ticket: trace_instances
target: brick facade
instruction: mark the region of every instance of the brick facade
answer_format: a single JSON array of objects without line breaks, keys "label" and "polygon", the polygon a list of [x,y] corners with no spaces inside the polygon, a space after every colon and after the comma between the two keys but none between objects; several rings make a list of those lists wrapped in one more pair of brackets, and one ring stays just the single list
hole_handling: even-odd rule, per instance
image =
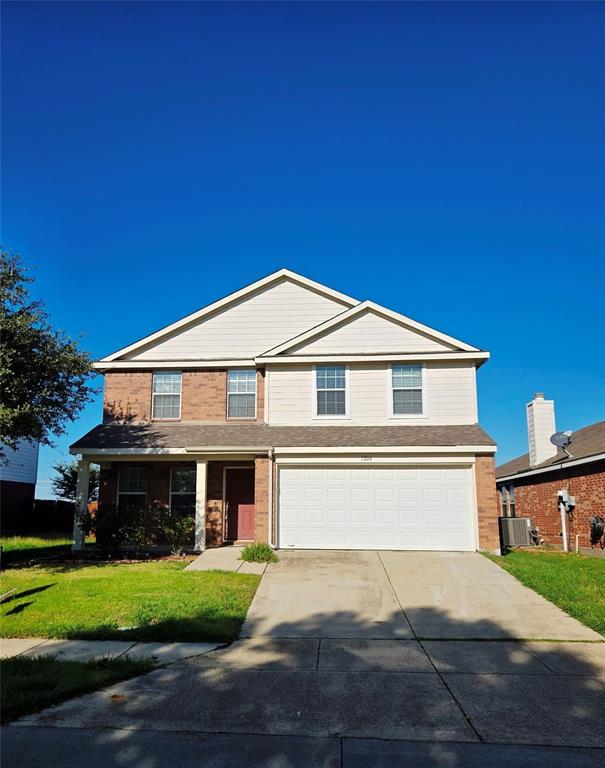
[{"label": "brick facade", "polygon": [[490,455],[476,455],[475,472],[478,522],[479,549],[489,551],[499,551],[500,543],[498,519],[499,515],[498,496],[496,489],[494,456]]},{"label": "brick facade", "polygon": [[149,421],[151,417],[151,402],[152,372],[123,372],[109,372],[105,374],[104,387],[103,422],[118,420]]},{"label": "brick facade", "polygon": [[591,465],[584,465],[517,479],[498,485],[515,486],[515,517],[530,517],[547,544],[562,547],[562,534],[557,492],[564,488],[577,499],[572,521],[567,524],[570,550],[575,548],[575,536],[579,534],[579,546],[590,547],[590,518],[595,515],[605,517],[605,460]]},{"label": "brick facade", "polygon": [[255,541],[268,542],[269,538],[269,458],[255,458],[255,511],[256,515],[255,520]]},{"label": "brick facade", "polygon": [[[150,421],[152,409],[152,371],[136,372],[119,371],[105,373],[104,396],[104,422],[115,420],[122,421]],[[182,371],[182,388],[181,421],[200,421],[227,422],[227,370],[222,370]],[[255,421],[262,423],[264,419],[264,370],[257,370],[257,415]]]},{"label": "brick facade", "polygon": [[[173,467],[186,467],[195,468],[195,462],[156,461],[152,462],[115,462],[101,466],[99,497],[100,504],[117,503],[119,467],[147,467],[149,473],[148,498],[149,503],[156,501],[165,504],[169,504],[170,484],[170,472]],[[224,487],[223,482],[224,468],[230,466],[255,466],[254,461],[209,461],[207,469],[206,522],[206,547],[216,547],[223,545],[223,533]],[[257,511],[256,526],[256,538],[264,535],[263,541],[267,540],[266,532],[268,523],[267,502],[268,470],[267,459],[258,459],[257,462],[265,462],[265,466],[258,467],[256,472],[255,501]]]}]

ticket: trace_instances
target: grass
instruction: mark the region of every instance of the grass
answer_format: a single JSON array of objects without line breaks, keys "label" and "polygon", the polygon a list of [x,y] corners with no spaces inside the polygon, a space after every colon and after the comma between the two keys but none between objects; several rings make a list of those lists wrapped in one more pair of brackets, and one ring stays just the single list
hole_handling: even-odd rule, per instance
[{"label": "grass", "polygon": [[70,553],[72,539],[62,534],[49,533],[40,535],[24,536],[6,536],[0,537],[0,545],[2,549],[2,565],[22,561],[26,561],[36,557],[59,556]]},{"label": "grass", "polygon": [[255,542],[247,545],[242,549],[241,557],[240,559],[247,562],[274,563],[278,561],[278,557],[272,548],[267,543],[259,542]]},{"label": "grass", "polygon": [[215,571],[199,572],[184,572],[185,563],[169,561],[128,564],[99,564],[43,566],[5,570],[0,577],[0,592],[17,589],[0,607],[0,637],[37,637],[93,639],[116,639],[150,641],[206,641],[229,642],[237,637],[260,578],[254,575]]},{"label": "grass", "polygon": [[0,695],[2,724],[64,701],[72,697],[93,691],[118,681],[142,674],[153,668],[152,660],[140,659],[102,659],[85,662],[58,661],[49,656],[32,657],[19,657],[0,661],[0,673],[2,680]]},{"label": "grass", "polygon": [[489,556],[492,560],[513,575],[522,583],[537,592],[586,625],[605,636],[605,559],[557,552],[514,550],[502,557]]}]

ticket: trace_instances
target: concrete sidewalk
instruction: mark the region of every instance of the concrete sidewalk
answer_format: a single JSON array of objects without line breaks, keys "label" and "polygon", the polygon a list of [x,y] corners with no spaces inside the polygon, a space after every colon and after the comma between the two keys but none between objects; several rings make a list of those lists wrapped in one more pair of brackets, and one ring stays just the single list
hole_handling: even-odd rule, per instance
[{"label": "concrete sidewalk", "polygon": [[[411,741],[432,743],[435,754],[445,755],[452,743],[458,743],[462,758],[474,743],[472,754],[481,755],[481,744],[534,747],[587,748],[605,749],[605,647],[599,643],[556,643],[508,641],[439,641],[305,638],[297,640],[254,638],[184,660],[20,719],[10,729],[28,729],[52,726],[58,731],[74,728],[93,734],[97,729],[120,732],[141,731],[161,733],[178,732],[274,737],[263,742],[277,749],[282,744],[306,743],[308,764],[313,766],[313,750],[320,742],[329,748],[333,740],[370,739],[409,743],[389,747],[392,763],[403,762]],[[388,749],[383,761],[369,763],[388,766]],[[236,765],[216,759],[215,766]]]},{"label": "concrete sidewalk", "polygon": [[217,570],[230,571],[247,574],[263,575],[267,567],[266,563],[247,562],[240,559],[242,550],[241,546],[224,546],[215,548],[208,549],[203,552],[191,563],[184,569],[187,571],[200,571]]},{"label": "concrete sidewalk", "polygon": [[221,643],[192,643],[178,642],[174,643],[107,641],[61,640],[37,638],[0,639],[0,658],[52,656],[61,661],[87,661],[97,658],[150,658],[158,664],[169,664],[213,651],[221,647]]}]

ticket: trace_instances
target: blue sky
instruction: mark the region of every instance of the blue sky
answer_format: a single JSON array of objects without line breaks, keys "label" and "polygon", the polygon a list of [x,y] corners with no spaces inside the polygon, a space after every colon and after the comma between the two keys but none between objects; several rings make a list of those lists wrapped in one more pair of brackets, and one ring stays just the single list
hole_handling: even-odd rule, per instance
[{"label": "blue sky", "polygon": [[[374,3],[214,4],[192,3],[4,3],[2,7],[2,243],[21,253],[36,274],[35,295],[44,299],[54,324],[77,336],[95,357],[106,354],[284,265],[360,299],[368,298],[491,351],[493,359],[479,371],[480,421],[500,445],[499,462],[526,450],[524,403],[539,389],[555,399],[558,428],[574,429],[603,418],[605,371],[603,333],[604,240],[605,6],[595,3]],[[47,496],[52,464],[67,455],[67,446],[101,419],[98,397],[55,445],[41,450],[39,495]]]}]

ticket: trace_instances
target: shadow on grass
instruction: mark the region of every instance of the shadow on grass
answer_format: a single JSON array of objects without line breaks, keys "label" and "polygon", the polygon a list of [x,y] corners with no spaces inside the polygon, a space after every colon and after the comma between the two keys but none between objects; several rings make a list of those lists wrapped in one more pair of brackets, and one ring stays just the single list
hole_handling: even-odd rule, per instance
[{"label": "shadow on grass", "polygon": [[47,590],[55,586],[55,583],[45,585],[41,586],[27,590],[22,591],[15,594],[12,594],[1,602],[4,605],[15,601]]},{"label": "shadow on grass", "polygon": [[90,630],[80,629],[64,634],[65,639],[94,640],[116,640],[150,642],[231,642],[238,637],[245,618],[241,617],[218,615],[213,615],[211,611],[203,611],[192,617],[154,621],[136,626],[120,629],[112,625],[102,625]]},{"label": "shadow on grass", "polygon": [[58,545],[42,547],[36,547],[3,551],[2,556],[2,569],[8,566],[27,565],[29,562],[50,557],[63,557],[71,554],[71,545]]},{"label": "shadow on grass", "polygon": [[16,615],[22,613],[25,609],[33,604],[30,600],[30,602],[26,602],[18,605],[6,612],[6,616]]}]

